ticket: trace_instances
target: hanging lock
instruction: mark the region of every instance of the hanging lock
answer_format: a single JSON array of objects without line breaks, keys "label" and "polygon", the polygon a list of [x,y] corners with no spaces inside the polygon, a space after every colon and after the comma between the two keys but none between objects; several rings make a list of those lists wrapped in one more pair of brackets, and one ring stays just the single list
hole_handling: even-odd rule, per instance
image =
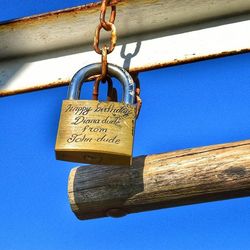
[{"label": "hanging lock", "polygon": [[82,68],[74,76],[69,86],[68,95],[68,100],[63,101],[58,131],[55,149],[57,159],[59,160],[104,165],[131,165],[132,161],[132,154],[134,130],[136,114],[135,97],[135,85],[132,78],[127,71],[120,67],[112,64],[108,64],[108,74],[118,79],[122,85],[123,89],[123,102],[103,102],[96,100],[79,100],[82,83],[91,76],[100,74],[102,65],[101,63],[95,63]]}]

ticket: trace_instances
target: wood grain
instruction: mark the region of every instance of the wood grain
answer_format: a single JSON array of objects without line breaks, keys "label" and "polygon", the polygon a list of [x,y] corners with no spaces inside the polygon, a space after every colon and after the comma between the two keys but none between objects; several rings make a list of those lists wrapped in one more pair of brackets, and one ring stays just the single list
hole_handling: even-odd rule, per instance
[{"label": "wood grain", "polygon": [[132,167],[112,166],[98,166],[96,165],[73,168],[69,176],[68,189],[68,194],[71,207],[76,216],[81,220],[109,216],[117,217],[132,213],[156,209],[203,202],[227,199],[246,196],[250,196],[250,140],[177,151],[162,154],[143,156],[134,159]]}]

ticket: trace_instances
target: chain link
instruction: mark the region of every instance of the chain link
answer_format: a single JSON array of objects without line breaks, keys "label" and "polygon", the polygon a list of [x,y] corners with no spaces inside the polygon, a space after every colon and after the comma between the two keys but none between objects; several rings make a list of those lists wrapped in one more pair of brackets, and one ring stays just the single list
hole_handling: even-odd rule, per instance
[{"label": "chain link", "polygon": [[[116,28],[114,24],[107,22],[111,27],[111,32],[110,45],[107,49],[107,54],[110,54],[114,49],[115,48],[117,39]],[[102,28],[102,24],[99,24],[96,29],[94,38],[94,42],[93,46],[95,51],[99,54],[102,54],[100,47],[99,49],[100,36],[100,32],[103,27]]]},{"label": "chain link", "polygon": [[[117,101],[117,92],[115,88],[113,88],[112,80],[107,74],[107,55],[111,53],[114,49],[115,48],[117,39],[116,28],[114,24],[115,19],[116,15],[116,5],[114,5],[118,2],[115,0],[102,0],[101,6],[100,17],[100,22],[95,31],[94,41],[93,45],[95,52],[103,56],[101,60],[102,64],[102,70],[101,75],[99,75],[96,79],[96,80],[93,91],[93,99],[96,100],[98,99],[99,85],[100,81],[104,82],[103,83],[107,82],[108,84],[108,101],[112,100],[113,101]],[[103,29],[110,32],[111,30],[110,43],[108,48],[105,44],[101,49],[99,48],[100,38],[100,34],[102,29]],[[105,21],[105,17],[108,4],[111,8],[111,11],[109,21]]]},{"label": "chain link", "polygon": [[[117,90],[113,86],[112,79],[107,74],[107,55],[111,53],[114,49],[116,45],[117,37],[116,28],[114,24],[116,16],[116,8],[117,0],[102,0],[101,5],[100,18],[100,22],[97,27],[95,31],[94,41],[93,45],[94,49],[98,54],[102,55],[102,71],[100,75],[96,79],[93,91],[93,99],[98,101],[99,87],[100,81],[108,83],[108,101],[117,101]],[[137,73],[133,73],[135,74],[131,74],[135,83],[136,87],[135,91],[136,113],[136,118],[138,118],[142,104],[142,100],[140,97],[140,84]],[[100,38],[100,34],[102,29],[103,29],[109,32],[111,31],[110,42],[109,48],[105,44],[101,49],[99,48]],[[109,21],[106,21],[105,18],[107,6],[111,6],[111,11]]]},{"label": "chain link", "polygon": [[103,84],[106,80],[107,76],[107,48],[105,44],[102,49],[102,58],[101,60],[102,64],[102,68],[101,77]]},{"label": "chain link", "polygon": [[[100,22],[102,26],[106,31],[110,31],[111,29],[111,27],[109,23],[115,24],[114,23],[116,15],[116,2],[113,1],[113,2],[107,0],[103,0],[101,6],[100,18]],[[109,22],[106,22],[105,17],[107,7],[108,3],[110,4],[111,8],[111,12],[109,20]]]},{"label": "chain link", "polygon": [[[108,48],[107,49],[107,54],[111,53],[114,49],[115,48],[117,39],[116,28],[114,24],[115,19],[116,15],[116,5],[115,5],[117,2],[118,1],[102,0],[101,6],[100,17],[100,22],[95,31],[94,41],[93,45],[94,49],[98,54],[102,54],[101,50],[99,47],[100,37],[100,33],[102,29],[105,29],[107,31],[111,31],[110,42],[110,44]],[[109,21],[106,21],[105,18],[107,7],[109,4],[111,7],[111,12],[110,16]]]}]

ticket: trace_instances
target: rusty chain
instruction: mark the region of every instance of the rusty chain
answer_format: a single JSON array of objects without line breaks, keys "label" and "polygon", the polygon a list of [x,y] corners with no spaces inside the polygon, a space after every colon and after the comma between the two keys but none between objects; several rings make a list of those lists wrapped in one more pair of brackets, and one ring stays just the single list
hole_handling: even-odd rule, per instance
[{"label": "rusty chain", "polygon": [[101,76],[102,82],[105,82],[107,77],[107,47],[105,44],[102,49],[102,57],[101,61],[102,65],[102,69]]},{"label": "rusty chain", "polygon": [[[116,15],[116,5],[114,5],[118,2],[115,0],[102,0],[101,6],[100,17],[100,22],[97,27],[95,31],[93,47],[96,52],[97,53],[102,55],[101,61],[102,63],[102,70],[101,75],[97,77],[94,88],[93,93],[93,98],[95,101],[98,96],[99,84],[101,80],[104,84],[107,80],[108,85],[108,89],[110,89],[108,93],[108,99],[110,100],[117,101],[117,92],[115,88],[113,88],[111,79],[107,74],[107,55],[111,53],[114,49],[115,48],[117,39],[116,28],[114,24],[115,19]],[[102,49],[99,48],[100,38],[100,34],[102,29],[106,30],[107,31],[111,31],[110,44],[108,48],[106,45],[103,45]],[[112,7],[111,8],[111,11],[109,21],[105,20],[106,11],[108,6]]]},{"label": "rusty chain", "polygon": [[[111,26],[108,24],[110,23],[114,24],[115,19],[116,15],[116,5],[117,1],[113,1],[103,0],[101,6],[100,19],[100,23],[102,26],[106,31],[110,31],[111,30]],[[109,22],[106,22],[105,17],[107,7],[108,3],[110,4],[111,8],[111,12],[109,20]]]},{"label": "rusty chain", "polygon": [[[100,81],[108,83],[108,101],[117,101],[117,90],[113,86],[112,80],[107,74],[107,55],[111,53],[114,49],[116,45],[117,40],[117,36],[115,24],[114,24],[116,16],[116,8],[117,0],[102,0],[101,4],[100,19],[99,17],[100,22],[97,27],[95,31],[94,40],[93,46],[96,53],[102,55],[102,71],[100,75],[96,79],[93,91],[93,99],[96,100],[98,99]],[[142,100],[140,97],[140,84],[137,73],[132,74],[136,87],[135,91],[136,113],[136,118],[138,118],[142,104]],[[107,30],[105,31],[111,32],[109,48],[105,44],[101,49],[99,48],[100,38],[100,34],[102,29]],[[111,11],[109,21],[105,20],[106,11],[108,6],[111,6]]]},{"label": "rusty chain", "polygon": [[[116,45],[117,38],[116,29],[115,25],[109,22],[106,22],[110,25],[111,28],[111,32],[110,45],[107,49],[107,54],[110,54],[114,49]],[[94,39],[94,43],[93,46],[96,53],[100,54],[102,53],[100,47],[99,49],[100,33],[101,29],[104,28],[101,23],[97,26],[95,33]]]},{"label": "rusty chain", "polygon": [[[114,100],[113,89],[113,84],[112,79],[109,75],[108,77],[107,75],[106,80],[108,84],[107,97],[107,101],[116,101]],[[100,76],[96,78],[93,90],[92,99],[94,100],[98,100],[99,93],[99,89],[100,81],[102,80],[102,76],[100,74]]]},{"label": "rusty chain", "polygon": [[[114,24],[115,19],[116,15],[116,5],[114,5],[118,2],[114,0],[102,0],[101,6],[100,17],[100,22],[97,27],[95,31],[94,41],[93,45],[94,49],[97,53],[102,55],[102,68],[101,79],[104,84],[106,82],[107,74],[107,54],[111,53],[114,49],[115,48],[117,39],[116,28]],[[105,44],[100,50],[99,46],[100,38],[100,33],[103,28],[107,31],[111,31],[110,44],[108,48]],[[110,16],[109,21],[106,21],[105,18],[106,12],[108,5],[111,6],[111,12]]]},{"label": "rusty chain", "polygon": [[[117,39],[116,28],[114,24],[115,19],[116,15],[116,5],[117,1],[106,0],[102,0],[101,7],[100,18],[100,22],[96,29],[94,38],[94,42],[93,46],[97,54],[102,54],[100,47],[99,49],[100,33],[102,29],[105,29],[107,31],[111,31],[110,44],[110,45],[107,49],[107,54],[111,53],[114,49],[115,48]],[[108,4],[109,5],[111,6],[111,12],[110,16],[109,21],[107,21],[105,20],[105,16]]]}]

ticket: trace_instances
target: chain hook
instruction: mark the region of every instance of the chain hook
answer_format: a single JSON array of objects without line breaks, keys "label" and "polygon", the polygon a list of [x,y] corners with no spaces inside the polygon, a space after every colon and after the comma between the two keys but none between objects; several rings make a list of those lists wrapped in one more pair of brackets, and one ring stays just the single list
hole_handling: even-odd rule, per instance
[{"label": "chain hook", "polygon": [[[113,87],[113,82],[111,77],[107,75],[105,81],[105,82],[107,81],[108,86],[107,97],[107,101],[117,101],[117,96],[115,94],[116,89],[114,88]],[[99,93],[99,89],[100,81],[102,80],[102,76],[100,75],[96,78],[95,82],[92,95],[92,99],[94,100],[98,100]]]}]

